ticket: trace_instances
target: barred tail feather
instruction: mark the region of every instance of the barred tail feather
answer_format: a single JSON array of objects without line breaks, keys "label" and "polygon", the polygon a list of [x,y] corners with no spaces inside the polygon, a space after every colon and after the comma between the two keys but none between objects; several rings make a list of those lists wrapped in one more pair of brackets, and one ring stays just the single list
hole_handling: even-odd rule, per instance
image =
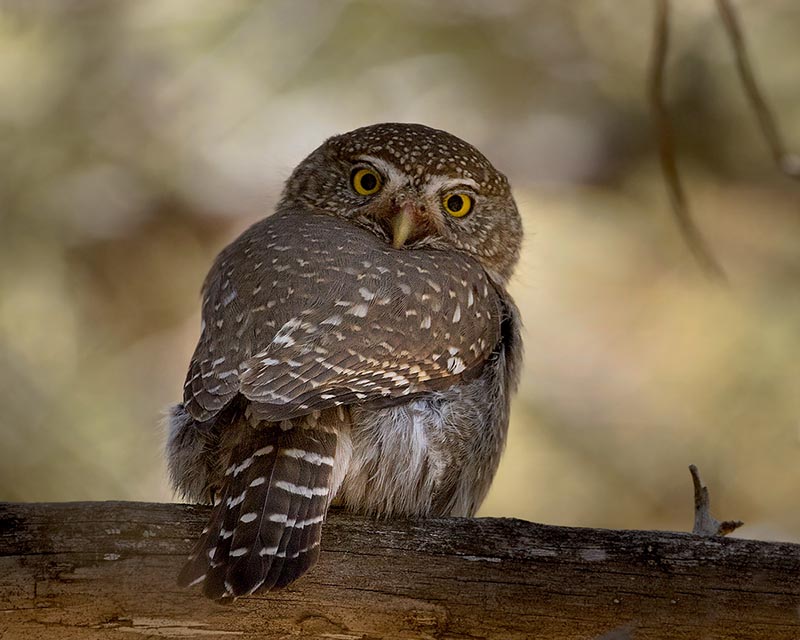
[{"label": "barred tail feather", "polygon": [[[278,589],[287,585],[305,573],[316,564],[319,557],[322,525],[329,503],[333,496],[317,493],[305,502],[305,509],[298,518],[292,530],[292,537],[288,545],[286,556],[281,574],[276,581],[274,588]],[[321,485],[331,486],[333,471],[333,457],[336,447],[336,437],[331,434],[323,433],[330,441],[321,445],[330,452],[326,459],[314,460],[317,477],[316,481]]]},{"label": "barred tail feather", "polygon": [[273,468],[277,457],[277,446],[248,441],[236,447],[232,453],[230,463],[225,473],[225,481],[220,496],[216,502],[208,524],[179,575],[178,580],[179,586],[190,586],[202,582],[204,594],[214,600],[227,596],[225,581],[233,537],[240,516],[242,504],[247,494],[249,480],[247,471],[257,458],[265,458],[258,463],[267,468]]},{"label": "barred tail feather", "polygon": [[282,454],[286,447],[285,438],[280,438],[275,461],[269,475],[266,469],[254,467],[251,474],[250,482],[253,486],[249,490],[234,532],[231,555],[227,568],[227,580],[234,596],[249,594],[261,589],[269,589],[271,585],[266,582],[273,566],[275,556],[285,535],[286,523],[295,507],[295,496],[279,489],[283,483],[297,484],[302,474],[302,468]]},{"label": "barred tail feather", "polygon": [[[291,485],[287,484],[281,491],[287,495],[291,496],[289,508],[286,512],[286,517],[281,539],[277,549],[274,553],[269,571],[265,580],[265,588],[273,588],[275,584],[281,575],[289,544],[296,524],[309,500],[299,493],[286,490]],[[307,487],[316,486],[316,479],[312,466],[285,454],[300,449],[293,448],[282,451],[287,462],[299,471],[297,479],[292,482],[293,487]]]},{"label": "barred tail feather", "polygon": [[319,558],[322,524],[327,508],[327,503],[324,496],[314,496],[308,503],[308,507],[302,520],[298,521],[295,526],[293,539],[289,546],[293,549],[287,556],[281,574],[274,585],[275,589],[282,588],[301,576],[314,566]]},{"label": "barred tail feather", "polygon": [[296,427],[284,432],[277,427],[255,431],[257,438],[238,445],[233,451],[221,500],[214,508],[209,525],[179,577],[182,586],[204,582],[204,594],[214,599],[239,596],[285,586],[302,575],[315,564],[318,557],[321,526],[330,498],[333,462],[336,446],[336,433]]},{"label": "barred tail feather", "polygon": [[[228,469],[228,486],[235,487],[223,504],[227,509],[217,541],[209,540],[208,547],[216,548],[215,565],[210,568],[204,587],[205,596],[215,599],[242,595],[249,590],[248,584],[243,582],[245,572],[232,573],[230,568],[252,558],[253,538],[259,531],[259,518],[263,517],[262,506],[274,478],[293,471],[281,466],[280,448],[281,432],[277,429],[266,429],[259,433],[261,437],[239,445],[234,449]],[[280,525],[273,523],[273,527],[264,529],[264,539],[281,537]],[[260,567],[254,566],[250,571],[257,572]],[[282,504],[276,504],[275,509],[282,508]]]},{"label": "barred tail feather", "polygon": [[[307,471],[309,479],[305,482],[305,487],[316,488],[311,493],[302,495],[297,513],[292,518],[293,522],[288,521],[286,530],[289,535],[284,548],[280,549],[275,562],[279,570],[274,572],[274,581],[270,588],[277,589],[284,587],[304,574],[315,565],[319,555],[319,546],[322,523],[332,496],[330,495],[336,439],[335,434],[322,431],[306,432],[308,439],[287,453],[296,459]],[[318,534],[313,541],[308,538],[308,534],[315,526]]]}]

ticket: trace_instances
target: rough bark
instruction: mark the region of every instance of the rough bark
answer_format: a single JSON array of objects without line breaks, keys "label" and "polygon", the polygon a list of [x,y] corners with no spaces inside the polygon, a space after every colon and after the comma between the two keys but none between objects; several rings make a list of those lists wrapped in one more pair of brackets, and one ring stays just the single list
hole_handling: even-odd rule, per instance
[{"label": "rough bark", "polygon": [[262,638],[315,637],[345,640],[375,638],[530,638],[743,639],[798,640],[800,636],[800,545],[650,531],[616,531],[555,527],[508,519],[459,519],[377,522],[338,512],[331,515],[325,528],[322,558],[314,571],[282,592],[244,598],[226,606],[207,601],[195,591],[176,588],[175,575],[208,516],[207,507],[114,502],[110,503],[0,504],[0,638],[131,638],[131,633],[152,637],[223,637]]}]

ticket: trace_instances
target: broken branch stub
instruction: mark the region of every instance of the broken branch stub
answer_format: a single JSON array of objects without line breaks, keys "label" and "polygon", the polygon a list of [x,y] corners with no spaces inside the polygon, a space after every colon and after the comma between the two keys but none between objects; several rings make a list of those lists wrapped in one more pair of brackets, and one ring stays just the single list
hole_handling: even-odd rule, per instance
[{"label": "broken branch stub", "polygon": [[692,532],[697,535],[706,536],[725,536],[742,526],[744,522],[736,520],[719,521],[710,514],[710,498],[708,488],[703,484],[697,467],[693,464],[688,467],[692,476],[694,491],[694,524]]}]

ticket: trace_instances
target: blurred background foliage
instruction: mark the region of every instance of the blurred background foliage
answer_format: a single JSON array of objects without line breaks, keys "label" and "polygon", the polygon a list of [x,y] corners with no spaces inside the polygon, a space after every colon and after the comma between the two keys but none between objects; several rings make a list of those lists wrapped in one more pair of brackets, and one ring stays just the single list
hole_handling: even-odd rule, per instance
[{"label": "blurred background foliage", "polygon": [[[743,536],[800,540],[800,186],[776,172],[738,83],[732,56],[711,0],[676,1],[668,87],[681,165],[699,223],[730,278],[727,289],[705,279],[677,233],[660,174],[644,91],[654,5],[613,1],[382,1],[52,0],[0,1],[0,499],[20,501],[102,499],[170,500],[162,458],[161,411],[180,396],[185,369],[199,331],[199,287],[215,253],[251,222],[271,211],[290,169],[327,136],[375,121],[416,121],[447,129],[480,147],[511,178],[526,224],[525,251],[512,286],[526,324],[526,365],[504,460],[481,514],[515,516],[549,523],[604,527],[690,529],[692,514],[689,463],[697,463],[710,486],[717,516],[746,520]],[[793,0],[737,3],[757,72],[791,146],[800,146],[800,4]]]}]

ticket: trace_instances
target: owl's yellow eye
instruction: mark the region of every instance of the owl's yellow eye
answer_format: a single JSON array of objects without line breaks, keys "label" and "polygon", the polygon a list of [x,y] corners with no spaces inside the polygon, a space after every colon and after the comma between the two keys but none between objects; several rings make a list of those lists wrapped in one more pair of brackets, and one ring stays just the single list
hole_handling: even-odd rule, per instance
[{"label": "owl's yellow eye", "polygon": [[454,217],[462,217],[466,215],[471,211],[473,204],[472,198],[466,194],[460,193],[449,193],[444,196],[442,200],[443,207],[448,214]]},{"label": "owl's yellow eye", "polygon": [[359,194],[365,196],[374,194],[380,190],[382,183],[381,176],[374,169],[363,167],[354,171],[351,177],[352,187]]}]

